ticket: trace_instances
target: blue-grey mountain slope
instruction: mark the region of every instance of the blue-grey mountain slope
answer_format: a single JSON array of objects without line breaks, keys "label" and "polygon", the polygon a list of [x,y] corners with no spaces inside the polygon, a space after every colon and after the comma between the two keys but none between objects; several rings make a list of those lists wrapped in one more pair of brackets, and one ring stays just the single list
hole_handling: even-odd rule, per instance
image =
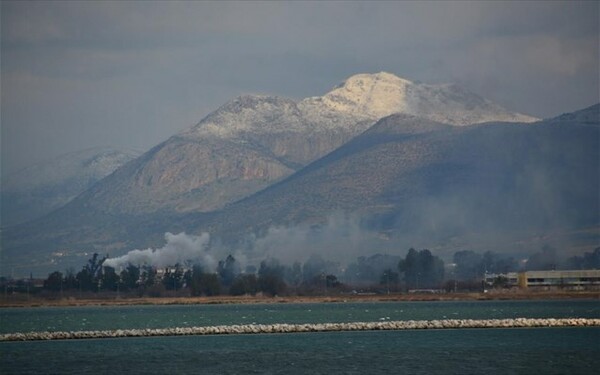
[{"label": "blue-grey mountain slope", "polygon": [[[404,115],[389,116],[341,147],[283,181],[229,207],[213,217],[205,219],[198,218],[196,231],[210,231],[231,238],[234,233],[261,232],[272,226],[325,223],[329,215],[336,212],[351,213],[361,218],[364,227],[404,244],[421,244],[425,246],[452,249],[468,247],[506,251],[533,250],[526,246],[542,246],[531,238],[553,244],[564,250],[576,251],[579,246],[597,247],[600,218],[600,123],[598,116],[599,104],[584,110],[528,125],[516,123],[490,123],[461,127],[451,126],[416,117]],[[592,236],[570,242],[559,234],[591,229]]]},{"label": "blue-grey mountain slope", "polygon": [[455,85],[431,85],[414,83],[388,73],[354,75],[327,94],[298,101],[273,96],[247,95],[230,101],[189,129],[174,136],[147,153],[134,164],[103,181],[79,200],[84,206],[114,215],[131,215],[160,213],[210,212],[250,195],[292,174],[306,165],[333,150],[368,128],[381,118],[394,113],[406,113],[445,122],[459,126],[488,121],[535,121],[532,117],[511,112]]},{"label": "blue-grey mountain slope", "polygon": [[[396,113],[420,116],[429,120],[444,121],[457,131],[471,124],[489,121],[523,121],[518,126],[528,127],[535,118],[511,112],[454,85],[430,85],[411,82],[388,73],[354,75],[327,94],[298,101],[278,97],[250,95],[239,97],[226,104],[189,129],[170,138],[103,179],[62,208],[43,218],[3,231],[3,265],[32,266],[26,262],[30,259],[45,267],[69,258],[76,264],[83,255],[94,251],[116,255],[132,248],[160,242],[165,231],[192,231],[218,227],[220,235],[227,235],[227,222],[231,222],[232,230],[245,226],[239,223],[242,218],[228,208],[238,201],[289,177],[300,171],[302,175],[313,168],[310,163],[329,153],[369,128],[383,117]],[[282,204],[281,210],[289,209],[289,215],[273,214],[273,219],[249,215],[248,227],[277,221],[279,217],[292,221],[294,211],[298,210],[292,198],[290,205]],[[230,218],[220,215],[223,209],[232,213]],[[256,208],[268,216],[272,213]],[[322,206],[324,211],[329,208],[329,203]],[[338,201],[339,209],[347,209]]]},{"label": "blue-grey mountain slope", "polygon": [[4,227],[31,220],[42,216],[66,204],[78,195],[131,160],[140,155],[139,152],[128,150],[119,150],[111,148],[94,148],[65,154],[44,162],[33,165],[11,175],[2,181],[1,224]]}]

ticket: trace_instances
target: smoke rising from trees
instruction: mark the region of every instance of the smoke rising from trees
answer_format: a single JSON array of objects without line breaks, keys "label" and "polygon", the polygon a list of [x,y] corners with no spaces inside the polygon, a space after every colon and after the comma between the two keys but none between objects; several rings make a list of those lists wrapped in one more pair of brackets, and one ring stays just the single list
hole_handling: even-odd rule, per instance
[{"label": "smoke rising from trees", "polygon": [[168,232],[164,234],[166,243],[163,247],[155,249],[150,248],[143,250],[135,249],[120,257],[107,259],[103,265],[117,269],[125,267],[129,264],[142,265],[149,265],[161,268],[177,264],[196,263],[201,264],[208,269],[215,270],[217,263],[212,255],[208,253],[208,247],[210,240],[210,234],[204,233],[199,236],[189,235],[185,233],[173,234]]}]

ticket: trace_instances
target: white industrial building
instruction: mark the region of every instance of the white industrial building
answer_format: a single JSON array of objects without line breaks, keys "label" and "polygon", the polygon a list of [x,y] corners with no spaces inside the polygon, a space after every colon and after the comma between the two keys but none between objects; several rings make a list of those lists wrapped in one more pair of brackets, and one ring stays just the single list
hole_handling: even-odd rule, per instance
[{"label": "white industrial building", "polygon": [[503,274],[485,274],[485,283],[492,286],[499,277],[505,278],[508,286],[524,288],[541,288],[545,289],[556,288],[581,289],[600,289],[600,270],[555,270],[551,271],[527,271],[518,273],[514,272]]}]

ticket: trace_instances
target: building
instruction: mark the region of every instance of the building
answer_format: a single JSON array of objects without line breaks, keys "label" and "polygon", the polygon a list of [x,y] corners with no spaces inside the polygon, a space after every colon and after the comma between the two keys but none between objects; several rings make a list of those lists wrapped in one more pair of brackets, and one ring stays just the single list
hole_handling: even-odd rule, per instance
[{"label": "building", "polygon": [[550,271],[528,271],[516,273],[498,274],[485,274],[485,283],[491,286],[501,278],[505,280],[507,286],[512,287],[550,289],[556,288],[579,289],[600,289],[600,270],[554,270]]}]

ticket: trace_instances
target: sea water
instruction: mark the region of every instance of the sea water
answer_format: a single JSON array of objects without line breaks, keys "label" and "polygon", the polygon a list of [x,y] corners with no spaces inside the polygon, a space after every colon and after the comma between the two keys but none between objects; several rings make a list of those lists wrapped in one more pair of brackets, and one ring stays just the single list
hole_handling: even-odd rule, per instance
[{"label": "sea water", "polygon": [[[525,374],[536,372],[542,374],[596,374],[600,368],[600,328],[537,328],[533,329],[477,329],[369,332],[347,332],[253,335],[130,338],[39,342],[0,342],[0,373],[75,373],[80,374],[103,373],[189,373],[218,374],[259,373],[280,374],[337,373],[354,374],[395,373],[450,374],[486,373]],[[600,300],[577,301],[509,301],[286,304],[149,306],[1,309],[0,314],[0,331],[5,332],[147,328],[230,324],[307,323],[395,320],[462,319],[573,317],[600,318]]]}]

